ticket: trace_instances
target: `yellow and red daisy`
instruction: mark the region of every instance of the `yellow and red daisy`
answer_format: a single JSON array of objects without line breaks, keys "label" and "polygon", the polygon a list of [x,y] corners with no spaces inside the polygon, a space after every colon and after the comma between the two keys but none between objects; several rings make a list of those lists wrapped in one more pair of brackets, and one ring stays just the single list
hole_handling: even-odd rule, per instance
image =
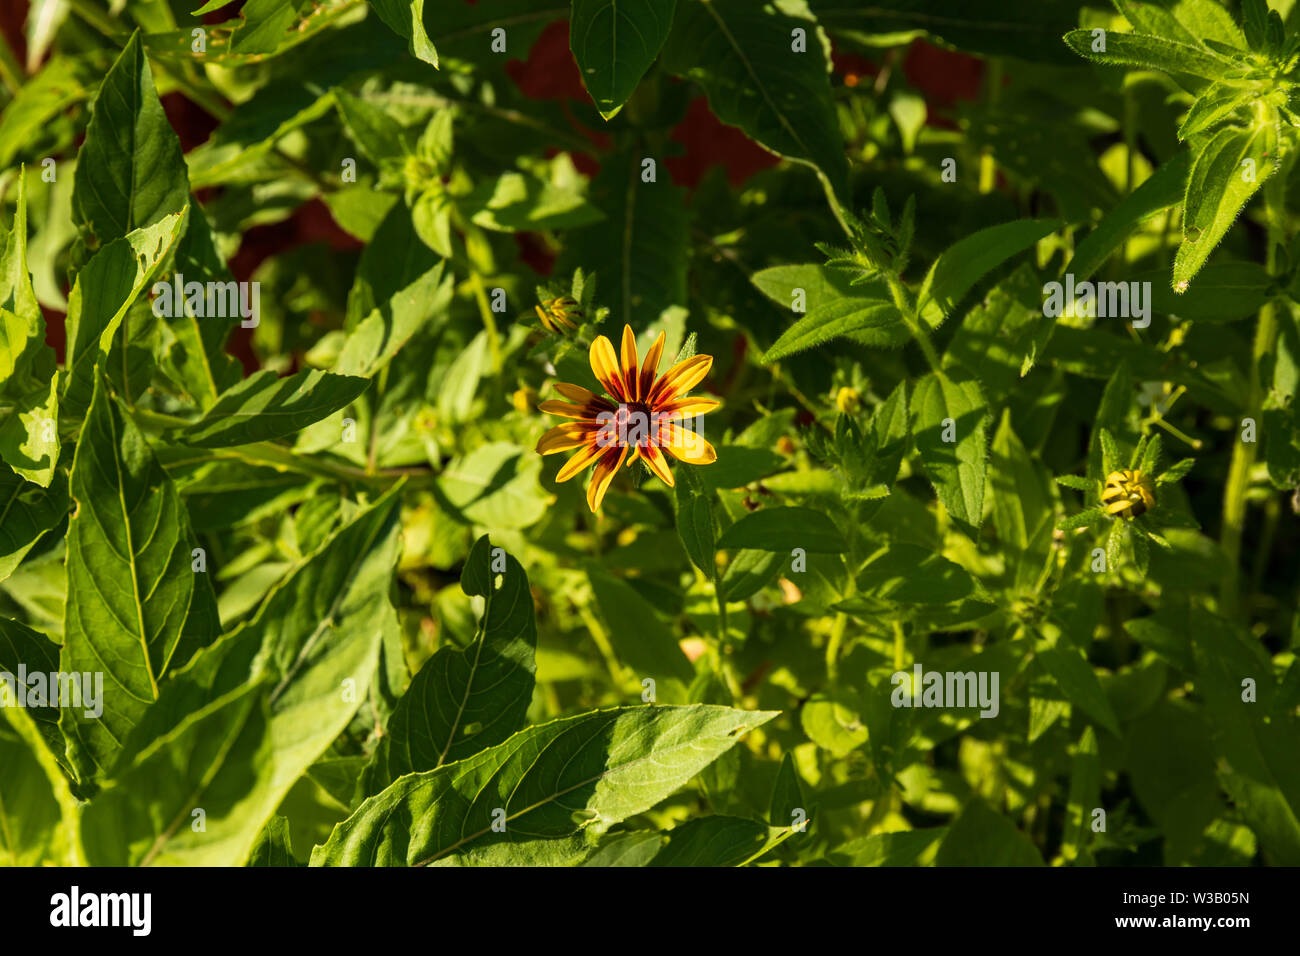
[{"label": "yellow and red daisy", "polygon": [[656,380],[656,376],[666,337],[662,331],[639,365],[635,337],[630,327],[625,325],[618,357],[608,337],[598,336],[590,347],[590,362],[593,371],[609,398],[573,384],[556,383],[556,389],[569,401],[547,400],[538,406],[541,411],[573,420],[549,429],[540,439],[536,449],[542,456],[579,449],[558,472],[556,481],[564,482],[594,462],[596,466],[586,494],[591,511],[596,512],[618,468],[641,459],[669,487],[675,483],[663,451],[688,464],[708,464],[716,461],[716,452],[709,442],[681,421],[701,415],[719,405],[717,400],[685,395],[708,374],[713,357],[701,354],[677,363]]}]

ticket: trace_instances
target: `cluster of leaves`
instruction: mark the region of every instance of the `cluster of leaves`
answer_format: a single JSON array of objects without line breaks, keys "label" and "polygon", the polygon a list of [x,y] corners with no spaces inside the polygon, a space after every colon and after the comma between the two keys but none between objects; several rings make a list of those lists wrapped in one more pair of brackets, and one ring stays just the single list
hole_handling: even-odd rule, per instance
[{"label": "cluster of leaves", "polygon": [[[0,41],[0,673],[102,675],[102,713],[49,701],[0,708],[0,863],[115,865],[1300,864],[1300,584],[1294,576],[1300,467],[1300,283],[1291,194],[1300,4],[1206,0],[1115,0],[1115,12],[1071,0],[889,0],[858,6],[810,0],[580,0],[541,10],[535,0],[250,0],[221,23],[227,4],[32,1],[25,64]],[[717,462],[675,466],[673,488],[640,469],[621,470],[597,515],[533,448],[550,423],[536,405],[558,380],[598,390],[586,346],[627,322],[644,351],[662,332],[667,356],[714,355],[703,391],[723,401],[705,420]],[[774,157],[752,176],[727,176],[725,155],[697,182],[674,182],[684,135],[701,109]],[[1045,282],[1146,282],[1151,323],[1043,310]],[[914,670],[999,675],[998,705],[898,707],[898,683]],[[908,44],[980,69],[985,81],[954,102],[905,65]],[[1099,508],[1103,481],[1124,465],[1153,475],[1156,507],[1130,521]],[[534,95],[519,81],[568,20],[563,57],[577,93]],[[264,240],[325,218],[328,229],[267,251]],[[1160,472],[1163,445],[1188,452]]]}]

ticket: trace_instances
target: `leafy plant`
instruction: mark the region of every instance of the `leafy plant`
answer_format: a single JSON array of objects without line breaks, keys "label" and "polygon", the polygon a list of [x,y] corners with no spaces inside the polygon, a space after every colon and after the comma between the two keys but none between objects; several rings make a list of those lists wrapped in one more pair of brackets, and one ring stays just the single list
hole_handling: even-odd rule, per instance
[{"label": "leafy plant", "polygon": [[568,14],[524,0],[191,4],[31,1],[25,35],[0,34],[0,856],[8,865],[583,865],[1300,865],[1300,584],[1294,577],[1300,504],[1300,284],[1294,196],[1300,5],[1260,0],[1115,0],[1114,11],[1073,1],[572,0]]}]

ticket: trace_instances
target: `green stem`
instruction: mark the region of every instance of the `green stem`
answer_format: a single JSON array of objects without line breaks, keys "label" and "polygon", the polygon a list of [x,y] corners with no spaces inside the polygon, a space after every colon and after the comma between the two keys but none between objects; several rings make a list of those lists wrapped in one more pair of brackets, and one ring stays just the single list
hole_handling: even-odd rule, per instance
[{"label": "green stem", "polygon": [[477,271],[470,271],[470,280],[488,340],[489,349],[493,366],[494,374],[499,375],[503,367],[503,362],[499,337],[494,318],[482,279]]},{"label": "green stem", "polygon": [[899,310],[913,338],[917,343],[931,368],[936,373],[941,371],[942,365],[940,357],[934,348],[920,315],[916,312],[901,278],[895,273],[883,273],[896,306]]},{"label": "green stem", "polygon": [[733,648],[728,632],[726,600],[722,587],[722,581],[715,579],[715,594],[718,610],[718,670],[734,701],[739,701],[744,693],[735,671],[733,657]]},{"label": "green stem", "polygon": [[[1257,459],[1258,443],[1242,441],[1239,432],[1234,445],[1223,502],[1220,543],[1225,557],[1225,573],[1221,583],[1221,609],[1228,614],[1236,614],[1241,604],[1239,590],[1241,552],[1250,477]],[[1271,300],[1261,308],[1254,341],[1249,376],[1249,395],[1246,413],[1258,422],[1268,387],[1263,381],[1264,361],[1274,354],[1278,333],[1277,304]],[[1285,245],[1285,195],[1289,164],[1285,164],[1264,185],[1266,219],[1269,237],[1267,267],[1270,274],[1276,273],[1278,250]]]}]

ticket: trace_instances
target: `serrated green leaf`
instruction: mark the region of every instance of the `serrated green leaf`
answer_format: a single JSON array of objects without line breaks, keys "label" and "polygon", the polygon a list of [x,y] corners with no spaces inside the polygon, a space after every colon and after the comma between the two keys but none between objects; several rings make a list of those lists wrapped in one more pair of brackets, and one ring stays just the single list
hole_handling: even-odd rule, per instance
[{"label": "serrated green leaf", "polygon": [[190,188],[180,144],[163,111],[142,44],[141,32],[135,31],[101,84],[77,163],[73,204],[77,222],[90,231],[101,245],[180,213],[187,204]]},{"label": "serrated green leaf", "polygon": [[152,225],[133,231],[102,246],[79,273],[68,300],[66,364],[68,368],[62,411],[74,415],[81,415],[89,405],[96,383],[96,368],[102,369],[130,309],[186,229],[189,207],[185,204],[180,213],[166,216]]},{"label": "serrated green leaf", "polygon": [[[127,862],[138,865],[240,865],[246,861],[262,829],[291,788],[351,721],[373,680],[384,635],[398,627],[389,592],[401,541],[398,519],[400,484],[335,533],[270,593],[253,618],[196,655],[191,664],[173,676],[128,741],[114,775],[115,785],[97,796],[86,819],[87,853],[92,863]],[[205,810],[206,831],[190,828],[194,808]]]},{"label": "serrated green leaf", "polygon": [[[986,432],[987,408],[978,386],[972,379],[958,380],[948,374],[931,372],[915,385],[912,403],[912,431],[927,473],[940,500],[953,517],[971,527],[978,527],[982,519],[988,446]],[[953,437],[953,441],[944,441],[945,433]]]},{"label": "serrated green leaf", "polygon": [[281,379],[272,370],[261,370],[223,393],[201,419],[181,430],[179,436],[182,441],[199,447],[220,448],[265,441],[290,435],[346,407],[365,391],[371,381],[359,376],[335,374],[318,370],[305,370]]},{"label": "serrated green leaf", "polygon": [[103,772],[117,756],[124,740],[159,696],[163,679],[217,637],[218,625],[214,594],[208,571],[196,571],[192,553],[196,545],[180,496],[121,404],[109,394],[101,378],[79,436],[70,479],[70,493],[76,505],[67,536],[67,601],[60,668],[67,672],[102,673],[105,690],[102,715],[91,719],[75,708],[63,711],[60,721],[74,766],[83,781]]},{"label": "serrated green leaf", "polygon": [[373,796],[403,774],[430,770],[464,758],[503,741],[523,725],[534,685],[537,632],[528,578],[520,564],[508,554],[496,555],[486,534],[473,545],[461,581],[467,595],[484,597],[485,605],[478,635],[468,648],[442,647],[423,665],[396,706],[364,777],[364,793]]},{"label": "serrated green leaf", "polygon": [[1211,136],[1196,153],[1188,178],[1184,204],[1182,240],[1174,261],[1172,285],[1175,292],[1183,292],[1231,227],[1245,205],[1275,169],[1278,145],[1275,127],[1265,123],[1249,130],[1228,126]]},{"label": "serrated green leaf", "polygon": [[4,517],[0,525],[0,582],[11,575],[27,554],[43,536],[60,524],[69,509],[68,487],[60,472],[55,472],[49,489],[42,487],[6,470],[0,470],[0,516]]},{"label": "serrated green leaf", "polygon": [[1077,54],[1095,62],[1110,65],[1135,66],[1159,70],[1173,74],[1187,74],[1206,79],[1217,79],[1232,66],[1229,59],[1202,46],[1194,46],[1157,36],[1113,31],[1104,31],[1105,50],[1094,50],[1094,35],[1091,29],[1078,29],[1065,34],[1064,40]]},{"label": "serrated green leaf", "polygon": [[445,863],[495,863],[522,844],[539,854],[553,849],[559,856],[572,856],[574,839],[585,832],[597,834],[664,799],[733,746],[744,733],[776,717],[776,712],[748,712],[708,704],[677,707],[643,706],[591,712],[528,728],[488,751],[436,770],[409,775],[363,803],[312,855],[312,865],[359,865],[412,866]]}]

